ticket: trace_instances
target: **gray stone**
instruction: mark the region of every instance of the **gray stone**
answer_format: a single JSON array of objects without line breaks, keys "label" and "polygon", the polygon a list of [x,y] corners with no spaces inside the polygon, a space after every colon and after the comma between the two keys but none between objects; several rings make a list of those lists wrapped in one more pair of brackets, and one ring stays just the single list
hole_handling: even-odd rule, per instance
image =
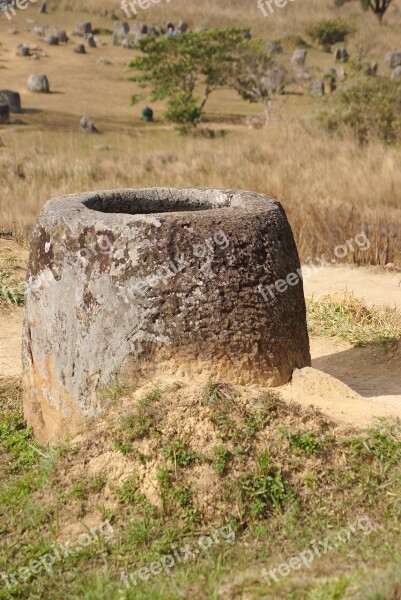
[{"label": "gray stone", "polygon": [[128,35],[130,31],[130,27],[127,21],[123,22],[116,22],[114,26],[114,32],[122,36]]},{"label": "gray stone", "polygon": [[401,66],[399,66],[395,68],[391,74],[391,80],[397,80],[401,78]]},{"label": "gray stone", "polygon": [[[290,285],[281,280],[300,272],[300,264],[292,232],[282,206],[276,201],[261,194],[232,190],[148,188],[140,190],[101,191],[56,198],[46,204],[41,213],[32,237],[27,278],[23,343],[24,414],[39,442],[53,444],[82,429],[88,418],[101,416],[105,409],[101,392],[117,380],[149,381],[151,377],[190,379],[197,377],[218,378],[241,384],[280,385],[288,382],[294,369],[311,365],[302,279]],[[285,284],[285,292],[270,295],[267,288]]]},{"label": "gray stone", "polygon": [[16,113],[21,113],[21,102],[20,93],[9,90],[0,90],[0,101],[3,101],[3,103],[7,103],[11,112]]},{"label": "gray stone", "polygon": [[92,33],[92,27],[91,22],[87,21],[77,21],[75,24],[75,29],[74,34],[80,36],[84,37],[83,36],[88,33]]},{"label": "gray stone", "polygon": [[78,44],[78,45],[74,47],[73,51],[78,54],[86,54],[86,50],[84,44]]},{"label": "gray stone", "polygon": [[59,45],[59,38],[55,35],[50,35],[44,38],[44,42],[48,44],[49,45]]},{"label": "gray stone", "polygon": [[30,50],[28,45],[26,44],[19,44],[17,48],[16,55],[19,56],[25,57],[30,56]]},{"label": "gray stone", "polygon": [[50,89],[49,82],[47,76],[42,74],[33,74],[28,78],[27,83],[27,87],[30,91],[38,93],[49,93]]},{"label": "gray stone", "polygon": [[338,48],[334,53],[334,58],[335,62],[342,62],[347,63],[349,59],[349,54],[346,48]]},{"label": "gray stone", "polygon": [[98,133],[97,129],[90,118],[86,116],[83,116],[80,121],[80,123],[81,129],[87,133],[92,133],[90,134]]},{"label": "gray stone", "polygon": [[385,65],[391,69],[393,69],[396,67],[401,65],[401,52],[390,52],[385,55],[385,60],[384,58]]},{"label": "gray stone", "polygon": [[57,37],[60,43],[68,43],[69,39],[66,31],[62,29],[58,29],[57,27],[53,27],[51,30],[55,37],[56,36]]},{"label": "gray stone", "polygon": [[128,38],[125,38],[122,40],[121,47],[130,49],[134,47],[134,42],[132,41]]},{"label": "gray stone", "polygon": [[109,66],[113,64],[110,60],[104,57],[100,58],[99,58],[97,62],[98,64],[106,66]]},{"label": "gray stone", "polygon": [[377,74],[378,70],[378,66],[379,66],[377,62],[371,62],[367,63],[363,63],[363,74],[366,76],[371,77],[375,77]]},{"label": "gray stone", "polygon": [[41,4],[38,10],[39,13],[42,14],[46,14],[47,12],[47,4],[46,0],[44,0]]},{"label": "gray stone", "polygon": [[296,49],[291,59],[291,66],[292,66],[294,70],[303,70],[305,66],[307,55],[307,50],[303,49]]},{"label": "gray stone", "polygon": [[178,30],[182,33],[183,33],[187,32],[189,28],[189,24],[184,21],[182,21],[179,23]]},{"label": "gray stone", "polygon": [[94,34],[86,34],[85,39],[89,47],[94,48],[98,47],[97,46],[95,39],[93,35]]},{"label": "gray stone", "polygon": [[45,34],[45,27],[37,26],[33,28],[32,33],[35,35],[40,36],[44,36]]},{"label": "gray stone", "polygon": [[5,101],[0,101],[0,124],[7,124],[9,123],[9,119],[10,111],[8,103],[4,102]]},{"label": "gray stone", "polygon": [[323,81],[312,81],[310,85],[310,94],[313,96],[323,96],[324,94],[324,85]]}]

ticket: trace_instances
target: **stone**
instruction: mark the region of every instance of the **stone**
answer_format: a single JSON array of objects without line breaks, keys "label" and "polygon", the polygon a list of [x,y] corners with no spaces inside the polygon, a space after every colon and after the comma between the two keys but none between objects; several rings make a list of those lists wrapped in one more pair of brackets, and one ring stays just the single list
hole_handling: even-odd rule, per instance
[{"label": "stone", "polygon": [[46,0],[44,0],[41,4],[38,10],[39,13],[42,14],[46,14],[47,12],[47,4]]},{"label": "stone", "polygon": [[21,102],[20,93],[9,90],[0,90],[0,101],[3,101],[3,103],[7,103],[11,112],[16,113],[21,113]]},{"label": "stone", "polygon": [[60,43],[68,43],[69,39],[66,31],[62,29],[59,29],[55,27],[51,29],[55,37],[57,37]]},{"label": "stone", "polygon": [[50,89],[49,82],[47,76],[43,74],[33,74],[28,78],[27,83],[27,87],[30,91],[38,93],[49,93]]},{"label": "stone", "polygon": [[86,54],[86,50],[84,44],[77,44],[73,49],[74,52],[78,54]]},{"label": "stone", "polygon": [[92,27],[91,22],[87,21],[77,21],[75,24],[75,29],[74,34],[80,36],[84,36],[88,33],[92,33]]},{"label": "stone", "polygon": [[50,35],[44,38],[44,42],[48,44],[49,45],[59,45],[59,40],[58,36],[54,35]]},{"label": "stone", "polygon": [[391,69],[393,69],[401,65],[401,52],[391,52],[386,54],[384,59],[385,65]]},{"label": "stone", "polygon": [[85,39],[89,47],[94,48],[98,47],[97,46],[95,39],[93,35],[94,34],[86,34]]},{"label": "stone", "polygon": [[87,133],[92,133],[90,134],[98,133],[98,130],[94,125],[92,121],[89,117],[85,116],[83,116],[80,121],[80,125],[81,129]]},{"label": "stone", "polygon": [[37,26],[33,28],[32,33],[35,35],[40,36],[44,36],[45,34],[45,27]]},{"label": "stone", "polygon": [[113,64],[110,60],[104,57],[100,58],[99,58],[97,62],[98,64],[106,66],[109,66]]},{"label": "stone", "polygon": [[347,63],[349,59],[349,54],[346,48],[338,48],[334,53],[334,58],[335,62],[342,62]]},{"label": "stone", "polygon": [[290,380],[294,369],[311,365],[301,269],[293,234],[281,204],[266,195],[234,190],[148,188],[92,192],[53,199],[44,206],[32,236],[26,286],[23,352],[24,415],[40,443],[53,445],[81,430],[91,417],[100,419],[106,408],[101,391],[118,381],[142,382],[161,377],[164,381],[225,379],[235,384],[273,386],[285,384]]},{"label": "stone", "polygon": [[336,79],[339,81],[343,81],[346,79],[347,75],[347,74],[346,70],[344,66],[341,66],[337,69],[336,74]]},{"label": "stone", "polygon": [[125,38],[122,40],[121,47],[125,48],[130,49],[134,47],[134,42],[129,39],[129,38]]},{"label": "stone", "polygon": [[364,63],[362,68],[363,72],[364,75],[370,77],[375,77],[377,74],[378,70],[378,66],[379,66],[377,62],[371,62],[367,63]]},{"label": "stone", "polygon": [[397,67],[396,67],[391,74],[391,79],[392,81],[397,80],[401,78],[401,65]]},{"label": "stone", "polygon": [[9,35],[14,35],[18,34],[18,30],[15,28],[10,28],[12,29],[8,29],[8,31],[7,31]]},{"label": "stone", "polygon": [[154,110],[149,107],[145,107],[142,111],[142,120],[144,120],[146,122],[153,122],[154,118]]},{"label": "stone", "polygon": [[26,44],[19,44],[17,48],[16,55],[19,56],[25,57],[30,56],[30,50],[28,45]]},{"label": "stone", "polygon": [[296,49],[291,59],[291,66],[292,66],[294,70],[303,70],[305,66],[307,55],[307,50],[303,49]]},{"label": "stone", "polygon": [[181,33],[183,33],[187,32],[189,28],[189,24],[187,22],[183,21],[182,20],[179,24],[178,29]]},{"label": "stone", "polygon": [[324,85],[323,81],[312,81],[310,85],[310,94],[315,97],[324,95]]},{"label": "stone", "polygon": [[124,39],[126,39],[130,31],[130,27],[128,23],[126,22],[116,22],[114,26],[114,31],[112,37],[112,44],[115,46],[121,46]]},{"label": "stone", "polygon": [[10,109],[8,103],[4,102],[5,101],[0,101],[0,124],[7,124],[9,123]]}]

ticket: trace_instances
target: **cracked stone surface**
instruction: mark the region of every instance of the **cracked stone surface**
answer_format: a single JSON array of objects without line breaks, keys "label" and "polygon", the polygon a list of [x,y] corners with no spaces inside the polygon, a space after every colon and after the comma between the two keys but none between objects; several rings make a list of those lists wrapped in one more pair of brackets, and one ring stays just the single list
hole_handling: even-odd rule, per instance
[{"label": "cracked stone surface", "polygon": [[301,268],[292,232],[280,202],[261,194],[231,190],[147,188],[106,191],[60,197],[48,202],[43,209],[33,234],[29,262],[23,339],[24,397],[25,415],[40,442],[53,444],[80,430],[87,418],[102,415],[102,391],[116,380],[140,381],[153,376],[192,378],[205,375],[242,384],[282,385],[288,382],[294,369],[311,365],[302,282],[266,303],[258,291],[260,285],[268,286]]}]

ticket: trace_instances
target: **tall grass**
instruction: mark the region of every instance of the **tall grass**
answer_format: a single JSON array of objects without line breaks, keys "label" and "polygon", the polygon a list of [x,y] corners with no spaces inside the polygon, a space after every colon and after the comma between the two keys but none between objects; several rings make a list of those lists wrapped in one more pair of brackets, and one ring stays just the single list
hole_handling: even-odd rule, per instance
[{"label": "tall grass", "polygon": [[263,192],[280,200],[288,214],[302,258],[319,256],[323,252],[330,253],[338,245],[363,230],[367,232],[371,243],[370,250],[351,256],[359,264],[383,264],[401,261],[401,156],[399,150],[376,141],[363,149],[351,138],[331,138],[309,125],[281,123],[273,125],[267,132],[235,127],[224,137],[212,140],[201,138],[182,139],[172,131],[157,129],[139,133],[137,139],[121,134],[111,139],[110,150],[99,151],[81,143],[82,138],[72,135],[51,141],[36,134],[26,134],[24,146],[15,139],[6,149],[0,150],[0,224],[6,228],[13,228],[28,236],[45,201],[53,196],[87,190],[160,185],[184,187],[196,186],[237,188]]}]

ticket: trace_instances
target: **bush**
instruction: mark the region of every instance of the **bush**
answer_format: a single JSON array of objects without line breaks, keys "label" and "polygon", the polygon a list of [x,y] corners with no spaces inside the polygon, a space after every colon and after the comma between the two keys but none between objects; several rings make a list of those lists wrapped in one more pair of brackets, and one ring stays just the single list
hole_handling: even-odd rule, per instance
[{"label": "bush", "polygon": [[345,127],[351,129],[360,143],[366,143],[373,139],[379,139],[392,144],[401,141],[401,83],[386,79],[372,78],[357,78],[340,88],[326,100],[326,106],[319,116],[321,123],[330,131],[338,131]]},{"label": "bush", "polygon": [[307,33],[314,42],[322,46],[326,51],[330,51],[331,47],[335,44],[345,41],[348,35],[353,32],[353,28],[349,25],[343,19],[339,18],[340,19],[325,19],[318,22],[308,28]]},{"label": "bush", "polygon": [[171,97],[168,102],[167,109],[165,113],[165,118],[170,121],[176,124],[178,131],[183,134],[186,134],[201,121],[201,111],[197,104],[195,99],[191,97],[191,95],[184,92],[179,92]]}]

